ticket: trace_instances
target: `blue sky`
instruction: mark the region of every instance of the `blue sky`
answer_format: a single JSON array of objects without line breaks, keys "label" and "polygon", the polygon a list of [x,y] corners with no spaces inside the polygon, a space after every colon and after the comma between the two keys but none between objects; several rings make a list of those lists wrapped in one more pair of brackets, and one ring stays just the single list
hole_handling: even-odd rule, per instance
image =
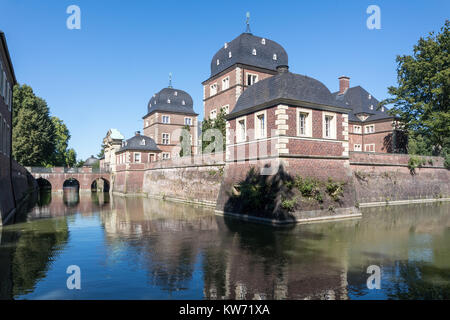
[{"label": "blue sky", "polygon": [[[70,146],[76,149],[79,158],[84,159],[98,153],[102,139],[109,128],[118,128],[127,138],[142,127],[142,116],[146,114],[148,100],[155,93],[168,85],[168,73],[173,72],[173,87],[188,91],[194,99],[194,109],[203,117],[202,92],[201,82],[209,77],[211,58],[224,42],[232,40],[245,30],[245,13],[250,10],[252,33],[278,42],[287,50],[291,71],[313,77],[321,81],[333,92],[338,88],[338,75],[351,76],[350,85],[361,85],[380,100],[387,96],[387,87],[396,83],[395,58],[397,54],[410,54],[413,46],[419,38],[439,29],[449,17],[450,1],[378,1],[305,1],[259,0],[195,1],[41,0],[0,0],[0,29],[5,32],[18,81],[32,86],[36,94],[46,100],[53,115],[63,119],[71,132]],[[73,3],[81,8],[81,30],[69,30],[66,26],[66,8]],[[366,8],[373,3],[381,8],[381,30],[369,30],[366,26],[367,15]]]}]

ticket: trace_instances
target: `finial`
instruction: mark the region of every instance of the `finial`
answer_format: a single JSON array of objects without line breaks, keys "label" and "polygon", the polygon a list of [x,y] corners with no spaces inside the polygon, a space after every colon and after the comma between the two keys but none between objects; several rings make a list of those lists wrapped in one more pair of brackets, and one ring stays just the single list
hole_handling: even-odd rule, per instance
[{"label": "finial", "polygon": [[251,33],[250,26],[250,12],[247,12],[246,15],[246,33]]},{"label": "finial", "polygon": [[167,87],[172,88],[172,74],[170,71],[169,76],[169,86]]}]

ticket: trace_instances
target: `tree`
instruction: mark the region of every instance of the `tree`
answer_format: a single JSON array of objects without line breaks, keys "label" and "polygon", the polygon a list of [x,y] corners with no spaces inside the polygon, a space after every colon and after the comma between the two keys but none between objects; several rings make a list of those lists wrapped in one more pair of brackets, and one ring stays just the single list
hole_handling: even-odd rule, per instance
[{"label": "tree", "polygon": [[226,120],[225,118],[226,114],[223,109],[215,119],[211,119],[203,120],[202,125],[202,152],[204,152],[209,145],[213,144],[217,144],[215,137],[211,140],[207,138],[206,134],[208,130],[213,129],[219,130],[223,138],[223,149],[219,150],[220,146],[215,146],[213,151],[218,152],[225,151],[226,143]]},{"label": "tree", "polygon": [[450,113],[449,109],[450,103],[450,22],[448,19],[438,34],[431,32],[428,37],[419,39],[418,43],[413,48],[413,55],[396,56],[398,87],[391,86],[387,90],[392,97],[383,101],[381,104],[394,104],[390,111],[393,115],[397,116],[404,126],[413,142],[410,146],[417,152],[423,150],[417,144],[424,146],[429,144],[432,154],[441,154],[450,148]]},{"label": "tree", "polygon": [[105,146],[104,144],[101,145],[101,149],[100,151],[97,155],[97,156],[99,159],[103,157],[104,156],[104,152]]},{"label": "tree", "polygon": [[31,87],[25,85],[21,86],[15,85],[14,90],[13,101],[14,105],[13,112],[13,140],[12,138],[13,157],[21,164],[27,166],[50,166],[55,148],[55,132],[53,123],[49,115],[49,110],[45,100],[35,96]]},{"label": "tree", "polygon": [[70,149],[68,149],[66,155],[66,166],[69,167],[73,167],[75,166],[77,161],[76,160],[76,153],[74,149],[72,148]]},{"label": "tree", "polygon": [[56,117],[51,117],[54,126],[55,132],[55,151],[53,154],[52,165],[57,166],[69,166],[69,162],[73,163],[72,159],[68,159],[69,153],[68,146],[68,142],[70,138],[70,134],[68,129],[66,125],[65,125],[63,121]]},{"label": "tree", "polygon": [[30,166],[73,166],[76,162],[76,153],[74,149],[68,149],[68,142],[70,138],[69,130],[62,120],[56,117],[50,117],[49,113],[49,109],[45,100],[36,96],[31,87],[26,85],[20,86],[18,85],[14,87],[13,130],[13,155],[16,160],[23,165]]},{"label": "tree", "polygon": [[[180,157],[187,156],[191,155],[191,147],[192,147],[190,130],[191,130],[190,126],[188,125],[184,125],[186,126],[183,126],[181,135],[179,139],[180,141],[181,148],[179,154]],[[186,149],[187,153],[185,155],[184,152]]]}]

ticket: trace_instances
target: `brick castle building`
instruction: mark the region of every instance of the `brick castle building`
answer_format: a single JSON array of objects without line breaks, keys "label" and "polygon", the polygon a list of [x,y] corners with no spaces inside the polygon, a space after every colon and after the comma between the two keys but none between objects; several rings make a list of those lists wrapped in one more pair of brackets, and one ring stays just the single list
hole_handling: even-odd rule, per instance
[{"label": "brick castle building", "polygon": [[120,149],[115,152],[116,160],[116,164],[143,163],[148,163],[157,161],[157,155],[162,152],[157,146],[153,139],[143,135],[142,136],[138,130],[133,138],[123,141]]},{"label": "brick castle building", "polygon": [[12,123],[12,115],[13,103],[12,94],[14,85],[17,83],[11,59],[9,53],[4,33],[0,31],[0,184],[1,188],[0,197],[0,224],[8,218],[15,207],[12,182]]},{"label": "brick castle building", "polygon": [[180,149],[180,138],[182,134],[182,129],[189,127],[190,137],[185,137],[190,139],[191,153],[196,155],[197,151],[198,137],[197,133],[198,127],[198,122],[197,120],[198,114],[193,111],[193,101],[191,96],[183,90],[175,89],[170,85],[152,96],[148,104],[148,112],[143,118],[144,135],[153,139],[158,147],[162,151],[161,156],[162,159],[167,159],[178,156]]},{"label": "brick castle building", "polygon": [[[228,128],[237,134],[231,143],[244,139],[240,137],[245,130],[254,131],[252,136],[246,137],[249,141],[253,139],[271,139],[271,130],[277,130],[297,141],[288,149],[285,137],[276,146],[285,153],[292,153],[294,149],[305,154],[348,155],[348,151],[383,152],[396,152],[396,122],[383,106],[379,109],[379,102],[368,92],[360,86],[349,88],[349,77],[339,77],[339,92],[332,93],[321,83],[314,79],[288,72],[288,55],[281,45],[269,39],[255,36],[247,31],[223,46],[214,56],[211,62],[211,77],[203,82],[204,102],[204,118],[215,118],[223,109],[229,116]],[[325,139],[324,143],[328,147],[313,147],[310,139]],[[330,147],[331,140],[341,141],[340,147]],[[334,111],[327,116],[325,112],[330,106]],[[251,93],[245,94],[252,86],[256,86]],[[237,116],[244,116],[241,120],[236,120]],[[255,85],[264,80],[264,85]],[[280,108],[277,113],[271,108]],[[283,103],[275,106],[274,102]],[[256,131],[258,125],[261,131]],[[331,129],[331,136],[327,135]]]}]

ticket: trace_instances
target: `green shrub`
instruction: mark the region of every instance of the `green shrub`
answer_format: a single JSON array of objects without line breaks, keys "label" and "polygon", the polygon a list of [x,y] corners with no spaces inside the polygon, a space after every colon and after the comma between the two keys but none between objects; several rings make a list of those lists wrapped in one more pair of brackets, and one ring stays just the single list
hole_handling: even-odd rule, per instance
[{"label": "green shrub", "polygon": [[297,202],[296,198],[292,198],[294,199],[283,199],[281,203],[282,208],[288,211],[289,212],[293,211]]},{"label": "green shrub", "polygon": [[411,155],[409,160],[408,163],[408,167],[412,175],[413,174],[414,176],[415,172],[415,169],[419,167],[419,168],[426,164],[426,160],[415,155]]},{"label": "green shrub", "polygon": [[447,153],[445,156],[444,164],[445,168],[450,170],[450,153]]},{"label": "green shrub", "polygon": [[335,182],[330,178],[329,177],[328,182],[326,185],[326,190],[329,195],[334,201],[338,201],[343,194],[344,189],[343,188],[345,184],[346,183],[339,182]]}]

